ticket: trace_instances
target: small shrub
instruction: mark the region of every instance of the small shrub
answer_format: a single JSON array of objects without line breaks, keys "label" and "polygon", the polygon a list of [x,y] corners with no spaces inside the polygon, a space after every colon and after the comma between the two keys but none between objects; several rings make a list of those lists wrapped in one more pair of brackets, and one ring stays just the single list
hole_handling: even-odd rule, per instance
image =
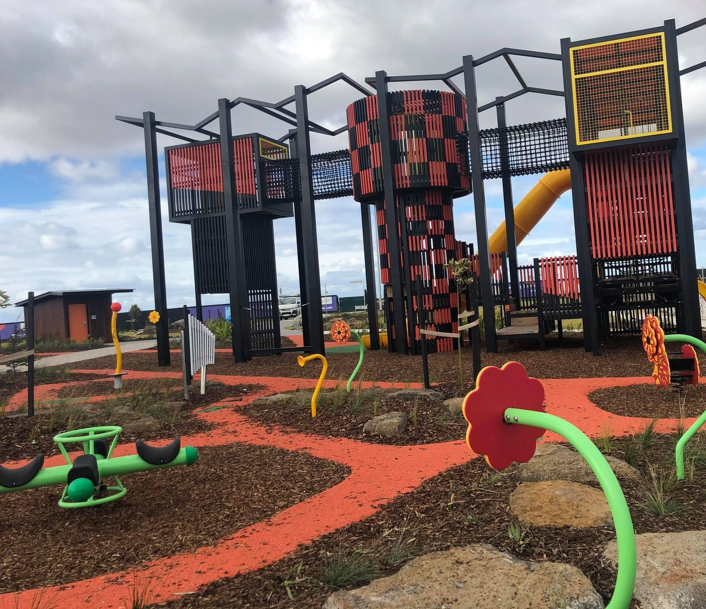
[{"label": "small shrub", "polygon": [[651,422],[644,427],[639,433],[635,434],[635,439],[639,445],[643,450],[647,449],[652,443],[654,439],[655,435],[654,429],[658,419],[651,419]]},{"label": "small shrub", "polygon": [[322,583],[329,588],[336,590],[345,588],[369,582],[377,576],[377,569],[370,557],[365,553],[361,551],[356,551],[351,554],[347,554],[340,551],[324,562],[322,579]]},{"label": "small shrub", "polygon": [[294,596],[292,590],[294,586],[308,581],[310,578],[301,576],[301,572],[303,567],[303,559],[297,566],[290,569],[283,580],[282,584],[286,591],[287,595],[290,600],[294,600]]},{"label": "small shrub", "polygon": [[670,496],[676,481],[673,469],[669,475],[665,475],[662,471],[658,471],[650,463],[649,467],[650,479],[644,486],[644,496],[643,507],[649,513],[656,516],[660,516],[678,513],[686,509],[683,505]]},{"label": "small shrub", "polygon": [[527,542],[525,538],[526,532],[522,527],[522,526],[515,522],[514,522],[509,525],[508,530],[508,537],[511,541],[516,551],[521,554],[523,553]]},{"label": "small shrub", "polygon": [[403,525],[397,529],[397,533],[391,546],[383,558],[384,563],[391,566],[396,566],[408,560],[414,553],[416,549],[415,531],[408,526],[408,521],[406,518]]}]

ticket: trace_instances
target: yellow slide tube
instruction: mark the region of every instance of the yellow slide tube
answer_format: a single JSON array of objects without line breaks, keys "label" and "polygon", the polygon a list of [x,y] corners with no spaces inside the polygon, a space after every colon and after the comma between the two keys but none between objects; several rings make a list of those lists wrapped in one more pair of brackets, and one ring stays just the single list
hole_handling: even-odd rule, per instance
[{"label": "yellow slide tube", "polygon": [[[516,242],[518,246],[563,193],[571,188],[571,182],[570,169],[546,173],[518,204],[514,210]],[[489,250],[491,254],[499,254],[507,251],[507,239],[504,220],[489,238]]]}]

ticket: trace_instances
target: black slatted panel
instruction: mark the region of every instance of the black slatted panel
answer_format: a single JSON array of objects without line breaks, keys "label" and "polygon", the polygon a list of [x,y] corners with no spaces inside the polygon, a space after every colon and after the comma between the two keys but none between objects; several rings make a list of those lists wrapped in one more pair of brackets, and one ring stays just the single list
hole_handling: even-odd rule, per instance
[{"label": "black slatted panel", "polygon": [[194,263],[196,267],[199,284],[198,288],[201,294],[224,294],[229,292],[228,279],[228,262],[226,252],[226,230],[225,217],[222,215],[195,219],[191,221],[194,257]]},{"label": "black slatted panel", "polygon": [[272,350],[280,347],[278,336],[279,323],[273,219],[269,216],[258,214],[246,214],[241,216],[246,264],[246,277],[248,289],[251,324],[251,348],[253,352],[261,350]]}]

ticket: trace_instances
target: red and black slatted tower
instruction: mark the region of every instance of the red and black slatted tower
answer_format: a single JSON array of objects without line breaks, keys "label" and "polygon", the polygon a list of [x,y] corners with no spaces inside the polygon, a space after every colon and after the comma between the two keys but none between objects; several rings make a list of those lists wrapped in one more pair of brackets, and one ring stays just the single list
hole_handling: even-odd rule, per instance
[{"label": "red and black slatted tower", "polygon": [[574,208],[586,349],[597,352],[600,339],[608,336],[638,332],[646,313],[658,314],[666,330],[701,336],[694,240],[688,178],[675,27],[671,20],[662,27],[604,38],[581,41],[562,40],[562,47]]},{"label": "red and black slatted tower", "polygon": [[[389,349],[395,349],[395,327],[406,329],[408,346],[414,354],[419,352],[418,301],[413,285],[418,275],[422,278],[423,308],[427,329],[442,332],[456,332],[458,326],[455,285],[449,279],[445,266],[456,254],[453,215],[453,199],[470,193],[470,174],[465,146],[459,144],[467,128],[465,102],[461,96],[450,92],[412,90],[387,93],[391,158],[387,160],[393,168],[396,227],[390,227],[385,202],[383,167],[383,150],[379,120],[379,102],[377,94],[357,101],[347,108],[348,129],[353,181],[353,197],[360,202],[375,201],[378,230],[381,281],[385,287]],[[401,270],[403,310],[395,310],[391,268],[394,264]],[[450,351],[455,347],[453,338],[437,337],[428,341],[431,351]],[[390,249],[399,251],[399,260],[391,260]],[[389,248],[391,235],[397,240],[397,247]]]},{"label": "red and black slatted tower", "polygon": [[[232,138],[237,205],[243,242],[244,260],[238,260],[238,267],[245,269],[248,307],[248,334],[243,340],[243,348],[248,356],[256,352],[269,353],[281,347],[273,221],[280,217],[291,217],[293,213],[292,204],[270,201],[266,195],[263,165],[266,161],[288,159],[288,149],[284,146],[257,133]],[[165,149],[166,171],[170,221],[189,224],[191,229],[197,309],[200,309],[201,294],[225,294],[230,292],[230,281],[223,173],[220,142],[211,141],[169,147]]]}]

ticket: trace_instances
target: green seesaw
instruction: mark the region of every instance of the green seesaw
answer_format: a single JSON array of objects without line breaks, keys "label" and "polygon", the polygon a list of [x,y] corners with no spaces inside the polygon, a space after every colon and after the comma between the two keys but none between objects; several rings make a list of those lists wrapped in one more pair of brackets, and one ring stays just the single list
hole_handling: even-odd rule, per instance
[{"label": "green seesaw", "polygon": [[[69,431],[56,435],[54,439],[66,461],[66,465],[44,468],[44,454],[39,454],[30,463],[18,468],[7,468],[0,465],[0,493],[4,493],[56,485],[65,485],[59,505],[65,508],[77,508],[95,506],[120,499],[128,492],[117,476],[131,473],[174,466],[194,464],[198,457],[197,450],[193,446],[180,447],[180,437],[163,447],[153,447],[139,440],[135,443],[137,454],[111,458],[123,428],[116,426],[103,426]],[[66,444],[82,444],[83,453],[71,461]],[[112,477],[115,483],[110,486],[103,483],[105,477]]]}]

